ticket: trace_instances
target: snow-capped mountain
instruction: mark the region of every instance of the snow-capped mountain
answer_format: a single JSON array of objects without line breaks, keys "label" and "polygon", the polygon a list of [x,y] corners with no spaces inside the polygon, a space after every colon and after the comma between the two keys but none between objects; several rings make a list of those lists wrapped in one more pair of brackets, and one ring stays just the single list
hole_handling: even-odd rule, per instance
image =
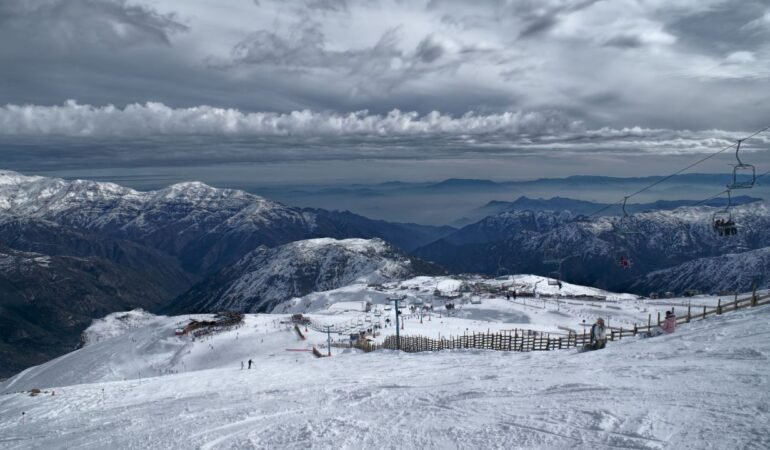
[{"label": "snow-capped mountain", "polygon": [[313,292],[330,290],[356,282],[377,283],[406,278],[421,274],[433,274],[442,272],[437,266],[408,257],[381,240],[319,238],[294,242],[274,248],[259,247],[246,255],[233,265],[208,278],[174,301],[168,310],[178,313],[213,312],[223,310],[232,310],[244,312],[262,312],[269,311],[280,302]]},{"label": "snow-capped mountain", "polygon": [[731,291],[735,292],[750,291],[755,283],[758,290],[770,286],[770,247],[765,248],[738,253],[733,253],[712,257],[696,259],[670,268],[650,272],[638,280],[633,286],[634,291],[655,291],[663,287],[675,292],[681,292],[687,289],[695,289],[705,292]]},{"label": "snow-capped mountain", "polygon": [[[755,202],[730,209],[739,229],[738,235],[726,237],[717,235],[712,226],[713,215],[722,209],[706,207],[690,207],[636,214],[624,219],[620,217],[601,217],[589,220],[562,212],[537,212],[519,211],[503,213],[481,221],[413,252],[419,257],[439,263],[452,271],[494,274],[521,273],[546,273],[557,270],[557,264],[547,264],[544,260],[547,252],[563,260],[561,274],[569,281],[616,291],[628,291],[636,279],[648,272],[678,265],[691,260],[770,246],[770,209],[765,202]],[[632,261],[631,269],[623,269],[618,262],[622,256]],[[655,290],[671,290],[662,285]]]},{"label": "snow-capped mountain", "polygon": [[[26,222],[50,222],[72,230],[85,231],[107,237],[132,241],[177,257],[184,269],[193,273],[206,274],[231,264],[251,250],[261,245],[272,247],[297,240],[318,237],[383,237],[396,245],[413,248],[432,241],[450,231],[446,228],[381,222],[350,214],[292,208],[240,190],[215,188],[199,182],[179,183],[157,191],[140,192],[111,183],[30,176],[0,170],[0,224],[22,220]],[[0,239],[7,240],[12,237],[0,234]]]},{"label": "snow-capped mountain", "polygon": [[0,221],[18,219],[50,221],[71,229],[87,231],[116,238],[132,240],[178,257],[186,270],[198,273],[220,268],[234,261],[257,245],[273,246],[312,235],[319,228],[313,216],[306,216],[300,211],[239,190],[213,188],[202,183],[194,182],[176,184],[157,191],[141,192],[113,184],[82,180],[69,181],[55,178],[28,177],[3,171],[0,175]]}]

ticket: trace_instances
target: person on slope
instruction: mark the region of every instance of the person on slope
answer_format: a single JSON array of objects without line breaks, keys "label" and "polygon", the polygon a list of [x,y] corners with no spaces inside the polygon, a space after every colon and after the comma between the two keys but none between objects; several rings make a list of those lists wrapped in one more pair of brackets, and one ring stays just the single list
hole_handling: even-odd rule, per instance
[{"label": "person on slope", "polygon": [[663,323],[651,330],[647,333],[642,336],[645,337],[654,337],[659,336],[665,334],[669,334],[674,332],[676,327],[676,317],[672,311],[666,311],[665,319]]},{"label": "person on slope", "polygon": [[590,342],[589,349],[594,350],[603,349],[606,344],[606,333],[605,326],[603,318],[598,318],[595,324],[592,326],[590,334]]},{"label": "person on slope", "polygon": [[669,334],[674,332],[676,328],[676,317],[673,311],[666,311],[666,318],[660,328],[664,333]]},{"label": "person on slope", "polygon": [[252,367],[253,362],[252,359],[249,359],[248,362],[248,369],[251,369]]}]

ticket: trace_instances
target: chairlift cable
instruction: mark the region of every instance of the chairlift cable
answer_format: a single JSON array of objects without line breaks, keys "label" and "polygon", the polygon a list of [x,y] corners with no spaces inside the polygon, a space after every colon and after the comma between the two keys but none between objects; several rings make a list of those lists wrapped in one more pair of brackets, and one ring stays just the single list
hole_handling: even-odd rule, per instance
[{"label": "chairlift cable", "polygon": [[[692,204],[691,207],[699,206],[707,202],[715,199],[727,193],[729,189],[725,189],[714,195],[705,199]],[[758,180],[768,175],[770,175],[770,170],[758,176],[757,175],[756,180]]]},{"label": "chairlift cable", "polygon": [[[620,205],[629,199],[650,189],[686,171],[732,148],[736,147],[739,143],[734,143],[704,157],[671,174],[659,179],[629,195],[625,196],[625,198],[614,203],[606,205],[588,216],[588,217],[592,217],[616,205]],[[770,124],[768,126],[755,132],[748,136],[739,140],[738,142],[742,142],[750,139],[766,131],[770,130]]]}]

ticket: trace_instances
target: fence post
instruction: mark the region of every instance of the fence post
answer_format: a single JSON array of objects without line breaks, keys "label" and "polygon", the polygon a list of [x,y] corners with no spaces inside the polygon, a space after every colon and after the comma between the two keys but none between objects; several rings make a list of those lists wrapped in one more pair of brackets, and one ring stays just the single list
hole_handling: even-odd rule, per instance
[{"label": "fence post", "polygon": [[722,313],[721,299],[718,299],[718,304],[716,309],[716,313],[717,315],[721,315]]},{"label": "fence post", "polygon": [[702,318],[704,319],[706,318],[707,308],[704,304],[703,309],[703,313]]},{"label": "fence post", "polygon": [[634,322],[633,335],[636,336],[638,331],[637,324],[635,323]]},{"label": "fence post", "polygon": [[[516,348],[516,346],[518,338],[518,330],[516,329],[514,329],[514,348]],[[520,350],[519,350],[517,351],[522,351]]]},{"label": "fence post", "polygon": [[661,322],[661,315],[659,310],[657,316],[657,325],[660,326]]},{"label": "fence post", "polygon": [[651,314],[648,314],[648,327],[647,327],[649,331],[651,328]]},{"label": "fence post", "polygon": [[757,286],[756,279],[753,283],[752,288],[752,296],[750,305],[753,307],[757,306],[757,299],[756,290]]},{"label": "fence post", "polygon": [[621,326],[620,329],[619,340],[622,340],[623,333],[623,329]]},{"label": "fence post", "polygon": [[691,305],[688,304],[688,308],[687,312],[686,323],[689,323],[691,319]]}]

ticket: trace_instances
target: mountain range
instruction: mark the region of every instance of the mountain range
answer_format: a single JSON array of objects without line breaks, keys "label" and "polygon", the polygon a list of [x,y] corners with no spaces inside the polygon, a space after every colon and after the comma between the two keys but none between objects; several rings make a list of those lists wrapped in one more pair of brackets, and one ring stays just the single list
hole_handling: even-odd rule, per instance
[{"label": "mountain range", "polygon": [[[622,214],[621,205],[594,202],[561,197],[553,197],[548,199],[536,198],[530,198],[523,196],[511,202],[505,201],[492,201],[473,211],[465,220],[464,226],[490,216],[504,212],[520,210],[539,211],[569,211],[577,215],[591,215],[595,214],[605,216]],[[626,207],[626,213],[631,214],[663,210],[671,210],[692,205],[697,202],[687,200],[660,200],[650,203],[629,203]],[[763,200],[761,198],[744,195],[731,198],[731,204],[735,206]],[[700,204],[705,206],[718,207],[725,207],[728,202],[727,198],[714,198]]]},{"label": "mountain range", "polygon": [[[766,202],[755,202],[731,208],[732,216],[738,227],[738,235],[721,237],[713,228],[713,216],[719,209],[708,207],[688,207],[635,214],[628,217],[612,216],[587,218],[565,211],[510,211],[491,216],[461,229],[413,252],[418,257],[441,264],[452,272],[469,272],[490,274],[527,273],[545,274],[556,271],[566,281],[609,290],[644,294],[651,290],[671,290],[665,283],[655,286],[649,282],[637,282],[646,274],[700,259],[770,247],[770,210]],[[682,288],[699,289],[698,280],[693,278],[693,283]],[[619,264],[622,257],[632,263],[626,269]],[[703,273],[704,280],[716,275],[712,273]]]},{"label": "mountain range", "polygon": [[[5,320],[0,347],[11,354],[3,359],[0,377],[27,365],[41,362],[77,346],[79,333],[95,318],[130,306],[157,310],[201,281],[232,265],[259,247],[274,247],[296,241],[321,237],[338,238],[383,238],[395,247],[415,248],[455,230],[451,228],[374,221],[351,213],[293,208],[239,190],[214,188],[198,182],[176,184],[157,191],[141,192],[111,183],[30,176],[0,170],[0,244],[7,261],[54,261],[47,268],[31,263],[24,266],[34,268],[21,273],[12,269],[14,264],[0,274],[0,316]],[[74,283],[68,288],[61,279]]]},{"label": "mountain range", "polygon": [[[576,206],[587,202],[558,198],[547,200],[520,199],[512,206],[459,229],[373,220],[350,212],[288,206],[244,191],[216,188],[197,182],[180,183],[154,191],[138,191],[110,183],[29,176],[0,170],[0,333],[1,377],[60,354],[78,345],[80,333],[93,319],[112,312],[139,307],[156,312],[215,312],[224,308],[250,312],[271,311],[281,302],[317,291],[335,289],[355,281],[375,283],[414,276],[469,272],[490,275],[528,273],[557,276],[565,281],[609,290],[645,294],[656,291],[747,289],[753,282],[767,286],[770,210],[766,203],[747,197],[731,210],[739,231],[736,236],[719,236],[712,228],[713,206],[677,207],[677,202],[649,204],[650,211],[623,216],[585,217]],[[466,180],[451,180],[434,188],[461,190],[479,183]],[[631,261],[629,269],[619,266],[621,257]],[[404,188],[396,182],[389,189]]]}]

